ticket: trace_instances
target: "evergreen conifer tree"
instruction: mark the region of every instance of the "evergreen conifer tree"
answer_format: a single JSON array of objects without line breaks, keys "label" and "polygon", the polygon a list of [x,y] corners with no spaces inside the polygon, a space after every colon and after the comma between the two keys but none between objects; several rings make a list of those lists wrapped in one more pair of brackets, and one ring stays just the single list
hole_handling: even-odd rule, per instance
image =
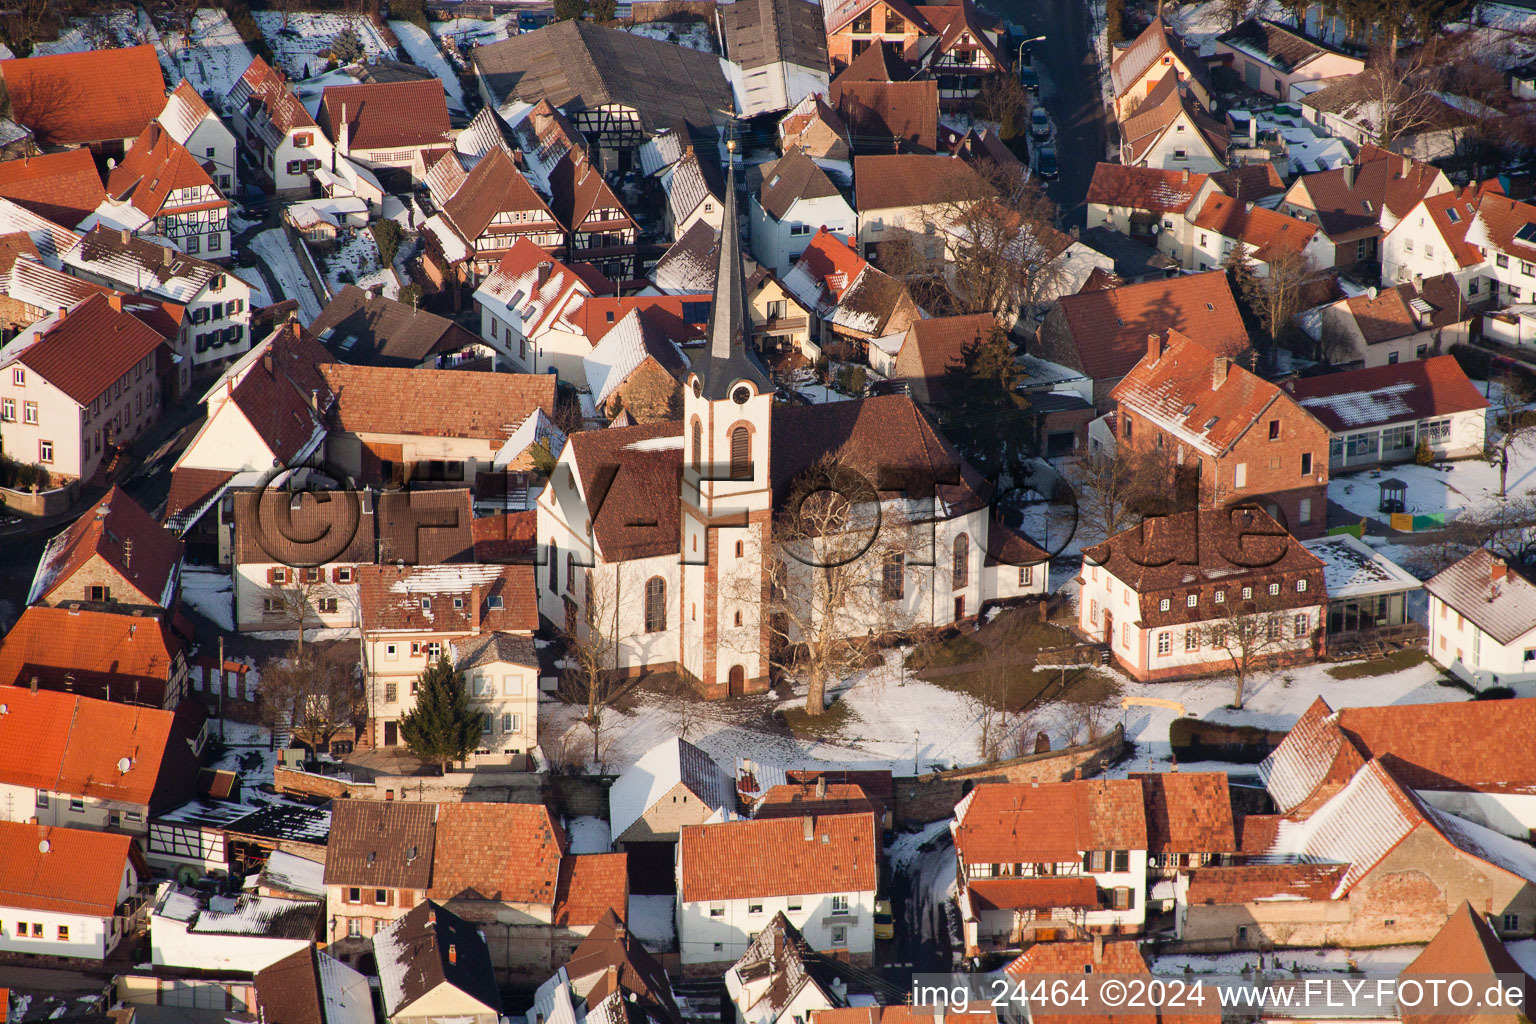
[{"label": "evergreen conifer tree", "polygon": [[472,710],[463,673],[455,670],[445,657],[429,665],[419,677],[415,707],[400,720],[400,734],[407,748],[424,760],[440,764],[446,769],[452,761],[464,759],[475,748],[482,733],[484,713]]}]

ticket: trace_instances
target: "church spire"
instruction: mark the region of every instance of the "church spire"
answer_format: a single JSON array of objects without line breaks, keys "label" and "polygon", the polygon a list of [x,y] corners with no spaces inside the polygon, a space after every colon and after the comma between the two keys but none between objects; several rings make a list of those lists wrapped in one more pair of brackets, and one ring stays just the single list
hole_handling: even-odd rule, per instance
[{"label": "church spire", "polygon": [[724,214],[717,254],[715,293],[708,324],[707,348],[695,369],[705,397],[714,400],[727,399],[733,385],[740,381],[747,381],[760,393],[772,391],[772,385],[751,342],[752,321],[748,305],[740,245],[734,170],[734,153],[736,142],[728,142],[729,155]]}]

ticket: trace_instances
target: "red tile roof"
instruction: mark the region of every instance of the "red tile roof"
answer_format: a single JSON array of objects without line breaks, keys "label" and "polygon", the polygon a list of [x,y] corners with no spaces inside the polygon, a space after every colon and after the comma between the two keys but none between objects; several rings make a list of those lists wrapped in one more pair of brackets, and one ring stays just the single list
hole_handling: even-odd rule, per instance
[{"label": "red tile roof", "polygon": [[[142,601],[133,601],[128,594],[115,595],[120,602],[161,604],[178,571],[185,545],[157,522],[144,509],[116,485],[67,529],[53,538],[44,550],[29,598],[31,604],[46,599],[94,557],[99,557],[138,589]],[[71,592],[68,596],[83,601],[84,592]]]},{"label": "red tile roof", "polygon": [[10,95],[14,119],[32,129],[40,143],[55,146],[134,138],[164,109],[166,88],[155,47],[151,44],[0,61],[0,71]]},{"label": "red tile roof", "polygon": [[1190,905],[1245,903],[1276,896],[1295,897],[1311,900],[1329,900],[1349,865],[1339,864],[1287,863],[1198,868],[1188,871],[1189,885],[1186,899]]},{"label": "red tile roof", "polygon": [[940,205],[987,197],[995,194],[995,190],[967,163],[956,156],[907,154],[861,155],[854,158],[855,204],[861,214],[871,210],[928,205]]},{"label": "red tile roof", "polygon": [[1536,223],[1536,205],[1514,200],[1496,190],[1488,190],[1483,193],[1477,207],[1476,228],[1468,231],[1467,242],[1486,248],[1495,248],[1527,261],[1536,261],[1536,245],[1518,238],[1518,232]]},{"label": "red tile roof", "polygon": [[[531,632],[538,628],[538,613],[533,564],[482,565],[478,564],[446,565],[421,564],[401,568],[394,565],[362,565],[357,568],[361,620],[364,631],[447,633],[473,634],[475,588],[480,588],[480,634],[494,631]],[[500,599],[502,608],[491,608],[492,599]],[[430,601],[431,612],[422,609],[421,601]]]},{"label": "red tile roof", "polygon": [[847,125],[852,136],[871,146],[879,145],[887,138],[931,152],[937,148],[938,130],[938,82],[933,80],[887,82],[846,80],[846,73],[831,82],[828,97]]},{"label": "red tile roof", "polygon": [[622,919],[627,917],[628,885],[627,854],[623,853],[567,855],[560,862],[558,886],[552,922],[569,927],[595,926],[610,911]]},{"label": "red tile roof", "polygon": [[1004,967],[1006,973],[1014,975],[1043,974],[1083,974],[1090,965],[1096,972],[1122,974],[1150,974],[1150,969],[1136,942],[1123,940],[1103,941],[1100,955],[1095,956],[1095,943],[1087,941],[1043,942],[1034,945]]},{"label": "red tile roof", "polygon": [[1062,297],[1057,306],[1077,349],[1082,371],[1095,378],[1114,379],[1125,375],[1147,353],[1147,335],[1173,328],[1213,351],[1234,355],[1247,350],[1250,341],[1225,273],[1219,270]]},{"label": "red tile roof", "polygon": [[160,335],[136,317],[124,312],[107,295],[95,295],[70,308],[66,316],[43,329],[43,336],[23,350],[16,358],[80,405],[88,405],[166,342]]},{"label": "red tile roof", "polygon": [[[553,416],[556,380],[552,374],[514,374],[418,368],[358,366],[326,362],[318,370],[336,399],[331,418],[332,428],[354,434],[381,434],[473,438],[496,442],[506,440],[536,409]],[[411,395],[408,405],[398,402],[399,395]]]},{"label": "red tile roof", "polygon": [[0,641],[0,685],[28,686],[34,676],[42,687],[152,706],[163,706],[176,659],[184,646],[161,618],[63,607],[34,606],[26,609],[14,627]]},{"label": "red tile roof", "polygon": [[[531,561],[536,545],[537,511],[531,509],[518,512],[493,514],[474,518],[471,522],[471,534],[475,561],[485,563],[497,563],[527,560]],[[491,474],[482,473],[477,480],[477,486]]]},{"label": "red tile roof", "polygon": [[[1423,207],[1461,267],[1472,267],[1482,262],[1484,258],[1478,246],[1468,241],[1468,229],[1476,218],[1484,197],[1484,188],[1474,183],[1463,188],[1428,197],[1423,200]],[[1394,229],[1410,230],[1403,226],[1407,221],[1401,221]],[[1496,190],[1497,183],[1491,183]]]},{"label": "red tile roof", "polygon": [[1205,200],[1193,221],[1195,227],[1216,232],[1224,237],[1243,242],[1248,248],[1248,255],[1257,261],[1268,262],[1281,253],[1301,253],[1318,231],[1318,226],[1229,196],[1213,194]]},{"label": "red tile roof", "polygon": [[489,803],[439,803],[429,896],[436,900],[474,899],[556,906],[566,834],[543,804]]},{"label": "red tile roof", "polygon": [[180,513],[195,509],[213,496],[235,474],[230,471],[182,468],[172,469],[169,491],[164,516],[168,523]]},{"label": "red tile roof", "polygon": [[[179,770],[195,777],[195,764],[190,751],[173,731],[174,713],[160,709],[140,707],[43,690],[33,693],[24,686],[0,690],[6,713],[0,716],[0,781],[15,786],[139,805],[150,805],[162,774]],[[126,774],[118,770],[123,757],[130,763]],[[167,774],[167,791],[174,789],[173,780]],[[183,787],[190,791],[194,780],[190,776]]]},{"label": "red tile roof", "polygon": [[[1500,979],[1506,988],[1512,984],[1524,990],[1525,997],[1520,1005],[1528,1007],[1531,995],[1536,993],[1536,982],[1514,958],[1484,916],[1475,911],[1468,901],[1463,900],[1436,935],[1401,973],[1402,978],[1445,978],[1464,976],[1512,975],[1517,977]],[[1401,1013],[1402,1024],[1470,1024],[1480,1021],[1484,1024],[1513,1024],[1528,1019],[1523,1012],[1512,1009],[1506,1014]]]},{"label": "red tile roof", "polygon": [[710,293],[692,294],[613,297],[609,296],[594,296],[587,299],[568,317],[594,346],[632,310],[643,311],[651,326],[660,330],[670,338],[681,343],[704,336],[708,322],[707,311],[714,298]]},{"label": "red tile roof", "polygon": [[323,93],[317,122],[333,141],[339,141],[343,119],[349,128],[348,146],[353,150],[400,148],[443,144],[451,138],[451,132],[443,84],[437,77],[426,79],[327,87]]},{"label": "red tile roof", "polygon": [[1180,213],[1187,209],[1197,192],[1207,179],[1207,175],[1191,173],[1187,170],[1171,170],[1100,162],[1096,165],[1086,198],[1087,203],[1149,211],[1155,213],[1169,212]]},{"label": "red tile roof", "polygon": [[248,101],[264,108],[273,125],[282,133],[298,128],[317,127],[303,103],[288,88],[286,76],[266,63],[257,55],[243,73],[230,95],[240,102]]},{"label": "red tile roof", "polygon": [[968,880],[967,885],[973,904],[979,909],[1020,910],[1048,910],[1058,908],[1098,908],[1099,903],[1095,881],[1090,876],[1074,877],[1006,878]]},{"label": "red tile roof", "polygon": [[[1438,329],[1467,320],[1473,315],[1469,308],[1469,304],[1453,274],[1447,273],[1436,277],[1380,290],[1374,297],[1368,293],[1352,296],[1342,301],[1343,305],[1353,319],[1367,345],[1404,338],[1425,331]],[[1427,318],[1421,323],[1419,314],[1411,304],[1419,299],[1430,306]]]},{"label": "red tile roof", "polygon": [[1488,401],[1466,375],[1454,357],[1446,355],[1295,380],[1290,387],[1297,402],[1335,433],[1488,408]]},{"label": "red tile roof", "polygon": [[320,368],[332,358],[322,344],[295,320],[282,325],[257,347],[265,347],[234,384],[229,398],[279,462],[287,463],[301,454],[324,426],[324,412],[333,402],[333,393]]},{"label": "red tile roof", "polygon": [[465,180],[443,204],[443,214],[466,241],[473,244],[483,233],[494,232],[493,218],[503,212],[524,212],[532,215],[529,222],[506,226],[504,233],[510,238],[521,232],[531,230],[543,221],[554,228],[558,223],[554,213],[503,151],[497,147],[482,158],[468,174]]},{"label": "red tile roof", "polygon": [[990,784],[976,787],[956,808],[955,846],[962,860],[969,864],[1076,860],[1084,850],[1147,850],[1147,825],[1139,781],[1094,779],[1034,785],[1014,784]]},{"label": "red tile roof", "polygon": [[773,896],[873,891],[878,887],[879,869],[874,814],[864,813],[813,817],[811,838],[806,838],[803,817],[739,821],[682,827],[679,841],[680,899],[687,902]]},{"label": "red tile roof", "polygon": [[[551,209],[568,232],[603,230],[613,231],[636,227],[622,201],[607,183],[598,167],[581,150],[571,149],[550,172]],[[599,210],[618,210],[619,216],[588,220]]]},{"label": "red tile roof", "polygon": [[[1296,402],[1278,387],[1174,330],[1169,330],[1155,359],[1150,350],[1110,393],[1125,412],[1148,422],[1171,440],[1213,456],[1223,456],[1262,418],[1283,407],[1295,411]],[[1324,430],[1304,415],[1300,417],[1313,437],[1296,437],[1294,441],[1324,441]],[[1215,374],[1224,370],[1225,378],[1217,385]]]},{"label": "red tile roof", "polygon": [[0,195],[41,216],[64,225],[77,225],[99,206],[106,194],[93,154],[86,147],[0,162]]},{"label": "red tile roof", "polygon": [[127,835],[5,821],[0,821],[0,908],[100,917],[112,917],[123,889],[133,839]]},{"label": "red tile roof", "polygon": [[[1536,748],[1513,739],[1536,727],[1536,699],[1348,708],[1337,713],[1337,726],[1365,759],[1379,758],[1405,787],[1417,790],[1466,790],[1496,792],[1536,792]],[[1466,737],[1486,737],[1489,742],[1467,743]],[[1493,742],[1494,737],[1510,737],[1510,742]]]},{"label": "red tile roof", "polygon": [[1145,804],[1149,853],[1231,853],[1237,850],[1227,775],[1223,772],[1169,772],[1165,773],[1131,773],[1128,777],[1141,782]]},{"label": "red tile roof", "polygon": [[819,795],[815,783],[786,783],[773,786],[764,794],[755,812],[756,818],[770,818],[796,816],[807,814],[842,814],[872,812],[877,809],[863,789],[855,783],[829,783]]},{"label": "red tile roof", "polygon": [[183,189],[212,189],[213,198],[194,204],[176,203],[177,212],[222,208],[229,204],[218,194],[208,173],[182,144],[177,141],[156,122],[152,122],[137,138],[117,166],[109,173],[107,187],[114,200],[128,203],[148,218],[159,215],[173,193]]}]

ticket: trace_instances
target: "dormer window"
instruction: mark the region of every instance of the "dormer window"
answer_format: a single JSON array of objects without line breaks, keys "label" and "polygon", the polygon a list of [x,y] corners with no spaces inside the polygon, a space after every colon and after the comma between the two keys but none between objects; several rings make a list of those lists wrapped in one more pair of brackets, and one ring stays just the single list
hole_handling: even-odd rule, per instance
[{"label": "dormer window", "polygon": [[431,599],[428,597],[422,597],[420,600],[420,606],[422,611],[426,613],[431,613]]}]

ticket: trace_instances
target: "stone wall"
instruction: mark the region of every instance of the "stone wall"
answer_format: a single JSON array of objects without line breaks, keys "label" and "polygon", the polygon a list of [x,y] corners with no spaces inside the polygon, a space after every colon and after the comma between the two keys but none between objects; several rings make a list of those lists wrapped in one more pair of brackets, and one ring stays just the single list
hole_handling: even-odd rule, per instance
[{"label": "stone wall", "polygon": [[0,488],[0,505],[18,515],[37,517],[57,515],[67,511],[77,496],[79,487],[78,481],[72,480],[61,487],[38,492]]},{"label": "stone wall", "polygon": [[274,783],[279,792],[339,799],[380,799],[425,802],[486,802],[547,803],[557,816],[594,816],[607,818],[607,794],[613,778],[602,776],[546,776],[535,773],[500,771],[474,771],[452,772],[444,776],[378,776],[370,780],[320,774],[274,766]]},{"label": "stone wall", "polygon": [[1052,782],[1070,780],[1079,770],[1083,776],[1095,775],[1122,756],[1126,748],[1123,726],[1117,724],[1106,736],[1083,744],[1009,760],[911,777],[899,777],[894,780],[894,819],[900,825],[921,825],[952,816],[956,804],[977,784],[994,783]]}]

